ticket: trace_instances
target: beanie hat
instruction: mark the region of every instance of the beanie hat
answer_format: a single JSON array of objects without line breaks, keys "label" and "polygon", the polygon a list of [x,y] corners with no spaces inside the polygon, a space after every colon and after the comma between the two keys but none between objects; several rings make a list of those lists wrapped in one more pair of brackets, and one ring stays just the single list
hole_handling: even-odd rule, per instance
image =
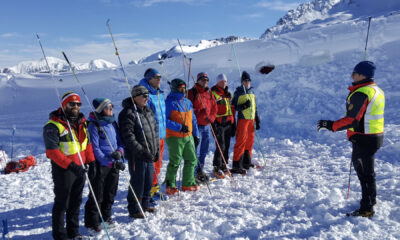
[{"label": "beanie hat", "polygon": [[95,108],[95,112],[100,113],[102,112],[107,105],[112,104],[111,100],[110,100],[106,98],[95,98],[92,103],[93,103],[93,107]]},{"label": "beanie hat", "polygon": [[185,85],[186,87],[186,83],[181,79],[175,78],[177,79],[174,79],[172,80],[170,85],[171,87],[171,92],[179,92],[178,88],[180,87],[178,86]]},{"label": "beanie hat", "polygon": [[73,92],[69,92],[65,93],[62,97],[61,102],[62,100],[62,107],[65,107],[66,104],[70,102],[81,102],[81,100],[78,94]]},{"label": "beanie hat", "polygon": [[242,72],[241,81],[247,80],[247,79],[251,80],[250,75],[245,71]]},{"label": "beanie hat", "polygon": [[223,80],[227,81],[227,76],[226,75],[222,73],[223,74],[219,74],[216,79],[217,81],[218,82]]},{"label": "beanie hat", "polygon": [[201,79],[205,78],[209,79],[208,74],[204,72],[199,72],[201,73],[198,73],[197,77],[197,81],[201,80]]},{"label": "beanie hat", "polygon": [[144,74],[145,79],[149,80],[156,75],[160,75],[160,74],[156,69],[150,68],[146,70]]},{"label": "beanie hat", "polygon": [[376,67],[374,63],[370,61],[361,61],[363,62],[359,62],[354,68],[353,72],[355,72],[359,74],[363,75],[368,78],[372,78],[371,79],[375,76],[374,75]]},{"label": "beanie hat", "polygon": [[139,96],[145,94],[149,94],[148,90],[143,86],[139,85],[135,85],[137,86],[134,86],[131,92],[131,94],[133,98],[137,96]]}]

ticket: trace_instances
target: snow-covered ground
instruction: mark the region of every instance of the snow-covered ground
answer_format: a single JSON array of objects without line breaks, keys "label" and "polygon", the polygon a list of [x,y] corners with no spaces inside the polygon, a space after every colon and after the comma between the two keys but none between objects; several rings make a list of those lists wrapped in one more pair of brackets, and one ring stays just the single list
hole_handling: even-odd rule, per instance
[{"label": "snow-covered ground", "polygon": [[[210,183],[211,196],[205,186],[195,193],[182,193],[159,205],[157,213],[148,215],[148,220],[132,220],[128,216],[126,199],[129,175],[126,171],[122,173],[119,189],[113,209],[118,228],[110,230],[111,239],[400,239],[400,117],[400,87],[398,83],[400,64],[400,14],[383,14],[372,19],[367,58],[377,63],[376,82],[385,92],[386,97],[384,146],[376,153],[377,195],[376,215],[371,219],[344,217],[345,213],[357,208],[361,193],[357,178],[353,170],[351,176],[350,197],[346,200],[351,151],[351,145],[346,141],[345,133],[316,132],[316,122],[320,119],[338,120],[345,114],[345,101],[351,81],[350,75],[355,64],[363,59],[367,21],[362,19],[307,29],[303,31],[285,33],[273,40],[253,40],[234,44],[241,69],[249,72],[252,76],[262,125],[258,133],[267,164],[267,169],[252,170],[245,176],[235,176],[236,189],[228,178]],[[33,153],[38,161],[37,166],[23,174],[0,175],[0,220],[7,219],[11,239],[51,239],[51,211],[53,199],[52,184],[49,160],[45,156],[41,129],[48,119],[48,113],[58,107],[53,81],[44,73],[32,75],[0,76],[0,145],[9,155],[11,150],[11,130],[14,123],[17,128],[14,143],[14,159]],[[218,73],[224,72],[228,77],[228,84],[232,92],[240,84],[238,68],[230,45],[222,45],[190,54],[194,74],[204,70],[210,74],[212,86]],[[119,68],[106,70],[82,72],[78,76],[89,98],[108,97],[114,102],[117,114],[121,109],[120,103],[129,93]],[[169,92],[166,80],[178,77],[188,79],[182,68],[182,58],[176,57],[165,60],[166,74],[161,87]],[[147,67],[161,68],[157,62],[125,66],[131,85],[138,83]],[[56,83],[62,92],[72,90],[83,93],[70,72],[56,74]],[[255,66],[263,63],[273,63],[277,68],[267,76],[256,72]],[[261,165],[263,161],[257,141],[254,146],[254,161]],[[212,152],[206,158],[206,171],[212,172]],[[166,152],[160,180],[164,178],[168,157]],[[87,114],[90,109],[85,101],[82,111]],[[85,187],[83,203],[87,200],[88,189]],[[81,211],[81,232],[85,233]],[[107,238],[104,232],[94,239]]]}]

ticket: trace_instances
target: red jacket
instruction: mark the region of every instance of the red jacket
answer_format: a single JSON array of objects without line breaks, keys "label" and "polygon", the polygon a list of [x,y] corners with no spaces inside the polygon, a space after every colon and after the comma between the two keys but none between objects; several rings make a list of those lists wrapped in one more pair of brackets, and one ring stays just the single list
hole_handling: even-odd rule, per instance
[{"label": "red jacket", "polygon": [[[231,101],[232,97],[231,93],[228,90],[228,86],[224,89],[220,88],[220,87],[216,85],[211,88],[212,93],[213,92],[214,92],[222,98],[215,102],[217,102],[217,115],[225,115],[227,112],[227,108],[230,108],[232,113],[226,116],[220,117],[216,117],[216,122],[221,123],[229,122],[233,124],[235,120],[234,115],[235,117],[235,109],[233,105],[231,105]],[[228,106],[224,105],[226,104],[225,98],[229,104]]]},{"label": "red jacket", "polygon": [[[204,88],[200,86],[197,82],[194,87],[188,91],[188,99],[192,102],[194,110],[195,116],[196,116],[198,125],[204,126],[214,122],[217,112],[217,106],[216,101],[214,97],[209,88]],[[205,119],[208,118],[209,122]]]}]

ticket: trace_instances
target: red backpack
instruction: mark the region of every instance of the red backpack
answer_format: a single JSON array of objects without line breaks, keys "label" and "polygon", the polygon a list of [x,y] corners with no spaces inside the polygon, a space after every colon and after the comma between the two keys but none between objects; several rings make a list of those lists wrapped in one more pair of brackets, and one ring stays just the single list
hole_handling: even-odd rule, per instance
[{"label": "red backpack", "polygon": [[31,155],[19,160],[18,162],[14,161],[11,161],[7,163],[5,170],[5,174],[8,174],[14,172],[18,173],[27,171],[29,168],[36,165],[36,161],[33,155]]}]

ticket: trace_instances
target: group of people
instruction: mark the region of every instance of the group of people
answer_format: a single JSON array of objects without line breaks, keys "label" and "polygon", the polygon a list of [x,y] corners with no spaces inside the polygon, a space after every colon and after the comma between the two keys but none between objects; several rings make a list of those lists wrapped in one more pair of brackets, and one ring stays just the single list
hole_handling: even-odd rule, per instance
[{"label": "group of people", "polygon": [[[208,73],[203,72],[199,73],[195,85],[186,92],[186,82],[177,78],[170,82],[170,92],[165,100],[161,84],[161,75],[156,69],[150,68],[144,74],[144,78],[132,88],[131,95],[122,101],[123,108],[116,121],[111,100],[104,98],[93,99],[93,109],[87,121],[80,111],[81,103],[80,95],[73,92],[68,92],[62,96],[60,108],[50,113],[50,119],[44,128],[43,134],[47,156],[51,161],[55,197],[52,212],[52,232],[54,239],[80,238],[78,219],[83,190],[86,178],[90,180],[94,195],[90,192],[85,207],[84,221],[87,228],[97,232],[102,230],[102,220],[109,228],[114,225],[111,210],[118,187],[119,171],[125,171],[124,158],[127,162],[130,175],[130,187],[127,198],[129,216],[133,218],[144,218],[143,212],[154,213],[155,209],[152,203],[155,197],[160,196],[160,184],[166,184],[166,194],[173,195],[180,191],[177,187],[176,176],[183,157],[184,162],[182,172],[181,191],[197,191],[199,184],[210,179],[204,170],[206,156],[209,150],[210,134],[215,138],[216,148],[213,159],[213,176],[219,179],[231,174],[245,174],[248,169],[255,166],[251,162],[255,131],[261,128],[250,75],[244,71],[241,76],[241,83],[232,96],[228,89],[226,74],[219,74],[216,78],[216,83],[210,90]],[[376,203],[376,193],[374,163],[374,155],[382,144],[383,130],[384,93],[373,81],[375,66],[372,62],[364,61],[355,66],[352,76],[354,82],[347,100],[347,115],[338,121],[319,120],[317,130],[324,129],[335,131],[347,129],[349,139],[353,144],[353,152],[352,161],[361,183],[362,191],[361,207],[351,215],[369,217],[374,214],[373,207]],[[160,183],[159,176],[166,143],[169,151],[169,160],[164,181]],[[233,155],[232,168],[228,169],[230,140],[236,136]],[[98,212],[96,200],[100,209]],[[66,228],[64,221],[66,214]]]},{"label": "group of people", "polygon": [[[130,178],[127,200],[129,216],[133,218],[144,218],[143,212],[155,213],[154,199],[164,197],[160,191],[160,185],[166,183],[166,195],[173,195],[179,191],[176,184],[177,173],[183,157],[184,162],[182,173],[181,191],[197,191],[198,185],[209,180],[209,176],[204,171],[205,159],[209,149],[210,135],[214,136],[217,146],[213,160],[213,175],[217,178],[223,178],[230,173],[244,174],[251,166],[251,156],[255,130],[261,128],[257,111],[254,92],[252,91],[250,75],[244,71],[241,78],[241,86],[237,88],[233,96],[228,90],[226,74],[219,74],[216,79],[216,85],[209,89],[209,75],[204,72],[199,73],[195,85],[187,91],[185,82],[177,78],[170,82],[170,94],[164,99],[164,92],[161,88],[161,75],[156,69],[150,68],[144,72],[144,77],[131,91],[131,95],[122,101],[122,110],[116,119],[113,111],[114,107],[110,99],[104,98],[95,98],[92,103],[93,109],[87,120],[80,110],[82,104],[79,94],[67,91],[61,98],[61,106],[50,114],[50,119],[44,127],[43,134],[47,156],[51,161],[55,197],[52,212],[52,232],[54,239],[79,238],[79,212],[85,180],[89,179],[92,190],[89,194],[84,213],[85,227],[92,231],[98,232],[102,230],[104,224],[108,227],[114,227],[111,210],[118,187],[119,172],[125,170],[124,160],[127,159]],[[165,144],[169,147],[169,160],[164,181],[160,182],[159,176],[164,152]],[[232,167],[229,172],[228,164],[230,141],[236,135]],[[235,112],[239,113],[236,121]]]}]

